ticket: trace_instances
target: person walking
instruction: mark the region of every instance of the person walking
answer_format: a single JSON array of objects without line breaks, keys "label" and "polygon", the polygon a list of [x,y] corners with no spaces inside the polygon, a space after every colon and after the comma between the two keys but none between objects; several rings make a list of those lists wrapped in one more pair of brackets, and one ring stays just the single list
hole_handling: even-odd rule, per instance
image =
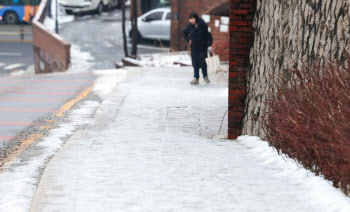
[{"label": "person walking", "polygon": [[198,13],[192,12],[189,16],[189,22],[183,31],[183,35],[186,42],[190,45],[191,49],[192,64],[194,69],[194,79],[190,83],[193,85],[198,85],[200,76],[199,75],[199,69],[201,69],[203,74],[204,82],[210,83],[208,76],[206,60],[207,56],[208,49],[211,49],[212,39],[211,35],[208,30],[208,26],[201,17],[199,19]]}]

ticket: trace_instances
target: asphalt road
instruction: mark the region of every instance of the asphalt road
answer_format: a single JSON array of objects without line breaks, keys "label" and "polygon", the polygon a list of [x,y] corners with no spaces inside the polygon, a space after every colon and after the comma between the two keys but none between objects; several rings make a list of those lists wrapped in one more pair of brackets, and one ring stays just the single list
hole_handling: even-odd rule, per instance
[{"label": "asphalt road", "polygon": [[0,77],[0,159],[5,157],[6,153],[10,151],[16,146],[16,144],[34,132],[38,132],[42,125],[49,125],[46,119],[55,118],[54,116],[65,103],[92,85],[95,76],[91,74],[76,74],[58,73],[56,74],[46,74],[29,76],[15,77]]},{"label": "asphalt road", "polygon": [[24,35],[24,40],[21,40],[20,31],[21,25],[10,25],[0,24],[0,76],[8,75],[10,73],[16,71],[22,71],[20,70],[26,71],[30,68],[33,68],[34,60],[33,55],[32,32],[32,25],[23,25]]},{"label": "asphalt road", "polygon": [[[88,15],[81,17],[77,17],[74,21],[62,24],[61,25],[60,34],[66,39],[71,42],[71,44],[79,46],[82,51],[90,53],[95,59],[95,63],[92,68],[96,70],[103,69],[109,69],[114,68],[114,62],[120,62],[124,56],[122,30],[121,10],[113,10],[115,11],[103,13],[101,16],[93,15]],[[143,41],[138,48],[138,54],[142,54],[164,52],[169,52],[169,48],[164,48],[160,47],[160,44],[154,41]],[[129,12],[127,12],[127,17],[129,17]],[[129,49],[131,45],[129,41]]]},{"label": "asphalt road", "polygon": [[[87,53],[93,57],[92,66],[87,69],[79,59],[79,52],[72,50],[72,66],[77,66],[81,69],[86,69],[85,74],[77,74],[67,73],[25,76],[17,77],[3,77],[14,71],[25,70],[34,63],[33,58],[33,44],[29,42],[0,42],[0,159],[30,135],[37,132],[41,134],[46,132],[45,125],[50,125],[47,120],[54,117],[56,113],[67,101],[76,96],[82,91],[92,85],[95,77],[90,71],[95,70],[114,69],[114,63],[121,60],[124,56],[121,29],[121,10],[116,10],[112,12],[105,13],[101,16],[89,15],[72,19],[73,21],[60,24],[60,35],[71,43],[73,50],[76,45],[84,54]],[[166,52],[170,49],[160,47],[152,41],[142,43],[139,47],[139,54],[162,52]]]},{"label": "asphalt road", "polygon": [[[87,15],[80,17],[76,17],[74,21],[60,24],[60,35],[69,41],[73,45],[79,46],[81,51],[90,53],[94,59],[94,63],[90,70],[110,69],[114,68],[115,62],[120,62],[124,55],[122,34],[121,31],[121,10],[115,10],[111,12],[104,12],[101,16],[93,15]],[[32,40],[32,29],[31,25],[24,25],[25,38],[26,42],[20,42],[20,36],[16,34],[20,32],[20,26],[9,26],[4,24],[0,24],[0,76],[5,76],[12,72],[21,71],[26,71],[33,68],[34,61],[33,57],[33,45],[30,41]],[[138,54],[142,54],[164,52],[168,52],[170,48],[167,48],[168,43],[160,43],[156,41],[146,40],[138,45]],[[130,40],[128,44],[130,51],[131,47]],[[128,10],[126,16],[129,17]],[[165,44],[165,48],[160,46]]]},{"label": "asphalt road", "polygon": [[0,41],[22,41],[31,42],[33,39],[32,26],[28,24],[22,25],[12,25],[0,24]]},{"label": "asphalt road", "polygon": [[33,45],[32,43],[10,42],[0,42],[0,76],[8,75],[10,73],[14,71],[19,71],[21,70],[26,71],[28,68],[33,67],[34,61],[33,49]]}]

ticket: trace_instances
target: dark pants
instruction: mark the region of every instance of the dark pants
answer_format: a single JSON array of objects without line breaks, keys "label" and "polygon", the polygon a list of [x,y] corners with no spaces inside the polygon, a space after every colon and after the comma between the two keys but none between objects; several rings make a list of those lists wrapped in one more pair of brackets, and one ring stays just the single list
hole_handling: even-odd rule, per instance
[{"label": "dark pants", "polygon": [[192,59],[192,63],[194,70],[194,78],[199,79],[200,75],[199,77],[199,69],[203,70],[202,71],[203,77],[204,78],[208,76],[207,71],[207,65],[205,59]]}]

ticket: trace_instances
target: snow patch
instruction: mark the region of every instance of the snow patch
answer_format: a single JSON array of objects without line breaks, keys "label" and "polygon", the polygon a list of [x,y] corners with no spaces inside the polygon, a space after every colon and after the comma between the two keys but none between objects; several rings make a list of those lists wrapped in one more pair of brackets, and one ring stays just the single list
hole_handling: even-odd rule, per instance
[{"label": "snow patch", "polygon": [[324,209],[324,211],[350,211],[350,199],[338,189],[332,186],[332,182],[326,180],[322,177],[316,175],[302,166],[286,155],[279,155],[276,149],[269,146],[267,142],[263,141],[258,137],[242,136],[236,140],[241,144],[248,148],[251,155],[259,160],[261,164],[272,169],[280,171],[278,177],[282,179],[287,179],[296,184],[304,184],[309,192],[305,193],[305,202],[317,202],[319,203],[318,207]]},{"label": "snow patch", "polygon": [[26,71],[24,70],[16,70],[18,71],[14,71],[10,73],[10,76],[21,76],[26,74]]},{"label": "snow patch", "polygon": [[[33,208],[39,211],[42,207],[49,211],[209,211],[349,211],[349,199],[321,177],[316,177],[290,159],[285,159],[257,137],[241,137],[236,141],[209,140],[203,134],[208,132],[220,125],[223,115],[227,109],[227,86],[221,85],[217,87],[192,87],[186,81],[188,74],[177,70],[166,71],[166,69],[155,71],[142,68],[139,73],[144,77],[127,81],[116,88],[116,92],[106,98],[95,118],[94,125],[79,131],[55,157],[48,167],[38,190],[37,203]],[[222,97],[217,95],[226,94]]]},{"label": "snow patch", "polygon": [[[69,112],[66,121],[60,124],[55,128],[49,131],[48,135],[44,137],[41,141],[33,144],[17,158],[6,165],[4,171],[0,175],[0,211],[13,212],[24,212],[30,210],[32,199],[33,197],[40,179],[40,175],[39,170],[45,168],[47,163],[60,149],[64,143],[63,138],[72,135],[78,128],[91,123],[91,117],[100,104],[98,101],[84,101],[80,107]],[[104,71],[97,71],[95,72],[99,77],[96,82],[93,92],[100,96],[101,98],[107,95],[117,83],[122,81],[126,76],[126,70],[106,70]]]},{"label": "snow patch", "polygon": [[97,75],[98,79],[96,80],[96,84],[94,87],[94,93],[103,99],[104,98],[109,94],[116,85],[117,84],[121,82],[125,79],[127,75],[127,71],[123,69],[114,69],[110,70],[102,70],[94,71],[93,73]]},{"label": "snow patch", "polygon": [[38,143],[33,144],[31,148],[37,149],[35,154],[39,156],[32,157],[28,160],[23,160],[21,156],[17,158],[8,164],[0,175],[0,211],[13,212],[20,212],[28,211],[31,205],[31,202],[39,180],[40,176],[38,169],[44,168],[48,160],[62,147],[63,143],[62,138],[64,138],[71,134],[79,127],[89,123],[89,118],[95,109],[98,107],[99,103],[95,101],[88,101],[83,104],[81,108],[75,110],[70,117],[69,125],[66,123],[60,124],[57,128],[50,131],[48,136]]},{"label": "snow patch", "polygon": [[172,53],[154,54],[140,55],[140,66],[149,67],[177,67],[181,66],[179,64],[191,66],[192,65],[192,61],[190,55],[186,52],[179,52],[175,53]]},{"label": "snow patch", "polygon": [[82,51],[80,47],[77,45],[73,45],[75,44],[71,45],[71,64],[68,70],[68,72],[73,73],[87,73],[91,72],[91,70],[94,64],[95,59],[91,54],[90,52],[86,52]]}]

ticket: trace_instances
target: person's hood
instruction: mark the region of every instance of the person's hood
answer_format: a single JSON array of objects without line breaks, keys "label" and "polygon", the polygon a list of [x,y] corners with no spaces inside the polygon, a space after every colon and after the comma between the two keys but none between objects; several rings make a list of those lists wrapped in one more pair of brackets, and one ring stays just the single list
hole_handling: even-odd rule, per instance
[{"label": "person's hood", "polygon": [[[200,17],[198,24],[198,26],[202,27],[202,26],[206,25],[205,21],[201,18]],[[196,25],[192,25],[191,23],[188,23],[186,27],[187,28],[192,27],[196,27]]]},{"label": "person's hood", "polygon": [[201,18],[200,17],[198,24],[199,25],[205,25],[206,24],[204,20]]}]

